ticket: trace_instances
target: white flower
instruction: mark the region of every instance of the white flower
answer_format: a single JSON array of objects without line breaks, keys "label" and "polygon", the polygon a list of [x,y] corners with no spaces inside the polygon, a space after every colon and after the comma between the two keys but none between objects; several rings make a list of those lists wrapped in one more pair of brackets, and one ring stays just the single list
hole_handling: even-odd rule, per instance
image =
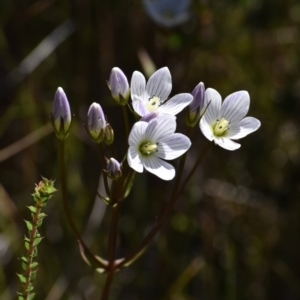
[{"label": "white flower", "polygon": [[145,169],[164,180],[170,180],[174,178],[175,174],[175,170],[173,166],[161,159],[172,160],[184,154],[189,148],[191,144],[189,138],[182,134],[178,133],[174,133],[176,129],[176,117],[168,115],[163,115],[152,119],[149,123],[142,121],[136,122],[132,128],[129,137],[129,147],[127,157],[129,166],[136,171],[140,173]]},{"label": "white flower", "polygon": [[215,90],[211,88],[208,88],[205,93],[208,103],[210,103],[204,115],[200,121],[200,129],[206,138],[225,149],[230,150],[237,150],[241,145],[231,140],[240,139],[257,130],[261,124],[258,119],[251,117],[244,118],[249,109],[250,101],[249,95],[247,91],[238,91],[226,97],[223,103],[220,94]]},{"label": "white flower", "polygon": [[172,87],[171,79],[171,75],[168,68],[164,67],[156,71],[149,79],[147,83],[144,76],[140,72],[136,71],[133,73],[131,81],[131,91],[132,105],[136,113],[143,117],[150,113],[156,112],[158,116],[159,113],[172,115],[176,115],[186,107],[193,99],[193,95],[186,93],[179,94],[174,96],[170,99],[166,101],[171,91]]}]

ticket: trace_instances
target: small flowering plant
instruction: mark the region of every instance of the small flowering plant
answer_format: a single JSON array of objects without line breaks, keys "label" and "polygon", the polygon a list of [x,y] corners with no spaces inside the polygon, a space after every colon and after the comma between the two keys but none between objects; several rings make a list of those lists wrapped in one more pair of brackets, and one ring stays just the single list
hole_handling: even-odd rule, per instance
[{"label": "small flowering plant", "polygon": [[[114,67],[111,72],[108,84],[113,98],[121,107],[123,112],[126,137],[128,144],[128,148],[124,149],[121,160],[113,156],[115,139],[113,125],[109,123],[99,103],[92,103],[87,114],[86,128],[89,135],[98,146],[100,162],[103,170],[102,174],[105,190],[105,197],[98,192],[98,196],[109,206],[111,214],[111,227],[108,238],[108,253],[107,258],[95,254],[85,243],[76,227],[67,198],[67,176],[64,149],[65,142],[70,130],[71,122],[70,106],[66,96],[60,87],[55,94],[52,117],[54,129],[60,141],[61,189],[65,212],[69,224],[79,244],[79,251],[84,261],[99,273],[107,273],[107,278],[103,288],[101,300],[108,300],[112,282],[116,272],[134,262],[145,251],[172,209],[174,204],[201,162],[211,143],[201,149],[197,149],[198,157],[194,162],[190,157],[190,169],[184,167],[187,153],[192,145],[190,138],[191,129],[198,123],[202,133],[209,140],[227,150],[237,150],[241,145],[233,141],[241,138],[257,130],[260,126],[260,121],[252,117],[245,117],[249,109],[250,99],[248,92],[240,91],[230,95],[222,102],[220,94],[215,90],[211,88],[206,89],[201,81],[191,93],[181,93],[168,99],[172,88],[171,75],[169,69],[165,67],[158,70],[150,77],[147,83],[145,77],[138,71],[133,72],[130,88],[127,78],[120,68]],[[144,171],[148,172],[165,181],[176,180],[170,185],[172,189],[162,213],[155,220],[151,229],[132,253],[123,257],[116,257],[116,251],[118,235],[119,204],[127,198],[134,184],[135,175]],[[176,132],[177,126],[177,114],[186,108],[186,134]],[[128,111],[133,113],[134,118],[141,117],[135,122],[129,122]],[[130,90],[132,110],[127,101]],[[166,162],[180,158],[179,162],[172,164]]]},{"label": "small flowering plant", "polygon": [[174,178],[175,174],[175,170],[173,166],[163,160],[173,160],[185,153],[191,147],[191,142],[189,138],[184,135],[179,133],[175,133],[176,125],[176,117],[168,115],[164,115],[153,119],[149,123],[142,121],[135,123],[129,135],[129,147],[127,157],[129,166],[139,173],[143,172],[144,168],[151,173],[152,173],[164,180],[170,180]]},{"label": "small flowering plant", "polygon": [[136,71],[133,73],[131,81],[131,91],[132,105],[135,112],[139,115],[143,117],[151,113],[176,115],[184,109],[188,105],[192,102],[193,98],[191,94],[185,93],[179,94],[174,96],[167,101],[169,95],[170,95],[172,87],[170,70],[166,67],[164,67],[156,71],[149,79],[147,83],[144,76],[140,72]]},{"label": "small flowering plant", "polygon": [[223,148],[229,150],[237,150],[241,145],[233,141],[242,138],[255,131],[262,125],[258,119],[251,117],[244,118],[248,112],[250,104],[250,98],[248,92],[244,91],[236,92],[226,97],[223,103],[222,102],[220,94],[216,90],[209,88],[205,92],[206,101],[210,103],[206,112],[200,122],[200,129],[206,138]]}]

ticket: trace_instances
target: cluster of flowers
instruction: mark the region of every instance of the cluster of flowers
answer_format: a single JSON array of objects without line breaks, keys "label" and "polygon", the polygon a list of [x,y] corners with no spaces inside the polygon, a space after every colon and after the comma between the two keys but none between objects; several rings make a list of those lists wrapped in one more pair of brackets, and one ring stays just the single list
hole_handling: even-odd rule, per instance
[{"label": "cluster of flowers", "polygon": [[[223,102],[220,94],[215,90],[211,88],[206,89],[202,81],[197,85],[191,94],[187,93],[177,94],[168,100],[172,88],[171,75],[167,66],[158,70],[149,78],[147,84],[144,76],[138,71],[133,72],[130,88],[127,78],[118,67],[112,69],[108,83],[112,96],[119,105],[126,105],[131,94],[131,104],[134,111],[140,118],[133,126],[130,132],[128,140],[129,146],[127,157],[129,166],[137,172],[143,172],[144,168],[164,180],[172,180],[175,175],[175,168],[164,160],[172,160],[184,154],[191,147],[191,142],[188,137],[180,133],[175,133],[176,127],[176,115],[187,107],[187,125],[192,127],[199,123],[200,130],[207,139],[227,150],[237,150],[241,145],[233,141],[242,138],[260,128],[260,121],[252,117],[245,117],[249,109],[250,99],[248,91],[239,91],[227,96]],[[112,128],[107,122],[100,104],[94,102],[88,110],[86,127],[92,139],[98,143],[103,141],[109,145],[113,142],[114,137]],[[55,94],[52,117],[56,135],[63,140],[68,136],[71,123],[71,115],[69,103],[63,89],[59,87]],[[120,165],[113,157],[108,164],[107,171],[112,177],[116,175],[116,170],[120,170]]]}]

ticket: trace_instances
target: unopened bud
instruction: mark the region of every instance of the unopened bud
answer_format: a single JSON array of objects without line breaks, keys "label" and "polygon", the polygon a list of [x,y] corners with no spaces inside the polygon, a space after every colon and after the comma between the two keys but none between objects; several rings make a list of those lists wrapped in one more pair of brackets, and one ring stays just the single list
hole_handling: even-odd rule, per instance
[{"label": "unopened bud", "polygon": [[107,145],[111,145],[113,143],[114,139],[114,132],[111,126],[110,127],[110,123],[109,125],[108,123],[105,129],[105,134],[104,141]]},{"label": "unopened bud", "polygon": [[117,67],[114,67],[111,71],[109,80],[108,85],[111,91],[112,96],[115,101],[119,104],[124,106],[127,102],[129,97],[129,86],[127,78],[121,69]]},{"label": "unopened bud", "polygon": [[188,107],[188,110],[186,122],[189,127],[193,127],[198,123],[200,119],[203,115],[205,111],[207,106],[205,94],[205,87],[203,83],[204,82],[200,82],[194,89],[192,93],[190,94],[192,94],[194,98],[193,100]]},{"label": "unopened bud", "polygon": [[107,124],[105,118],[103,111],[99,103],[94,102],[90,107],[88,111],[87,118],[87,123],[86,128],[91,138],[97,143],[101,143],[103,140],[105,136],[105,129]]},{"label": "unopened bud", "polygon": [[56,91],[53,104],[52,119],[52,123],[56,134],[59,139],[64,140],[68,137],[71,124],[71,115],[70,106],[68,100],[64,91],[61,87],[58,87],[57,91]]},{"label": "unopened bud", "polygon": [[118,161],[113,158],[109,158],[111,159],[108,161],[106,173],[107,173],[108,177],[114,180],[118,179],[122,176],[121,165]]}]

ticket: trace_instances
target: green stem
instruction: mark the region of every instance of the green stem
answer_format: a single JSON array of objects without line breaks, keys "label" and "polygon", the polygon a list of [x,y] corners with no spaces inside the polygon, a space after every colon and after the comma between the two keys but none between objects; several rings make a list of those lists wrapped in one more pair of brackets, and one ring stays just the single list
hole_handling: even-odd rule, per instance
[{"label": "green stem", "polygon": [[[105,170],[106,168],[106,164],[103,148],[102,143],[100,143],[98,148],[99,148],[100,156],[100,161],[102,169]],[[108,183],[107,175],[104,171],[103,173],[103,177],[104,185],[107,196],[108,198],[110,195],[110,191]]]},{"label": "green stem", "polygon": [[108,252],[109,262],[107,270],[108,272],[106,280],[101,298],[101,300],[107,300],[109,296],[111,284],[112,284],[113,279],[115,271],[115,254],[116,250],[117,232],[119,217],[119,206],[117,197],[117,193],[119,185],[114,181],[112,185],[111,195],[112,207],[112,211],[111,224],[109,236]]},{"label": "green stem", "polygon": [[[186,178],[184,182],[178,192],[174,192],[177,188],[174,189],[171,197],[168,203],[167,203],[159,217],[157,219],[153,227],[140,244],[135,252],[117,264],[118,269],[119,268],[125,265],[125,266],[129,264],[139,257],[143,253],[150,243],[155,235],[159,230],[162,227],[163,223],[173,207],[173,206],[181,193],[199,165],[212,144],[213,143],[209,143],[204,149],[201,153],[196,162],[194,166]],[[183,168],[184,160],[182,160],[179,168]]]},{"label": "green stem", "polygon": [[[91,257],[95,263],[99,265],[99,261],[84,242],[81,237],[73,221],[69,206],[67,199],[67,190],[66,177],[65,166],[64,145],[64,141],[60,140],[60,160],[61,180],[61,188],[63,201],[64,209],[70,227],[77,239],[79,241],[83,248],[85,252],[89,254],[89,257]],[[102,264],[101,265],[102,267],[106,269],[107,267],[106,265]]]},{"label": "green stem", "polygon": [[126,142],[127,142],[129,134],[129,124],[128,115],[127,111],[126,106],[122,106],[123,115],[124,119],[125,126],[126,138]]},{"label": "green stem", "polygon": [[32,283],[31,278],[32,271],[31,266],[33,262],[34,256],[34,250],[36,247],[35,248],[34,243],[37,233],[38,235],[38,218],[40,214],[43,203],[42,201],[38,201],[36,204],[36,211],[33,217],[32,228],[29,235],[29,246],[27,259],[27,263],[25,273],[26,281],[24,285],[24,291],[23,296],[24,294],[24,300],[29,300],[32,290],[29,289]]}]

